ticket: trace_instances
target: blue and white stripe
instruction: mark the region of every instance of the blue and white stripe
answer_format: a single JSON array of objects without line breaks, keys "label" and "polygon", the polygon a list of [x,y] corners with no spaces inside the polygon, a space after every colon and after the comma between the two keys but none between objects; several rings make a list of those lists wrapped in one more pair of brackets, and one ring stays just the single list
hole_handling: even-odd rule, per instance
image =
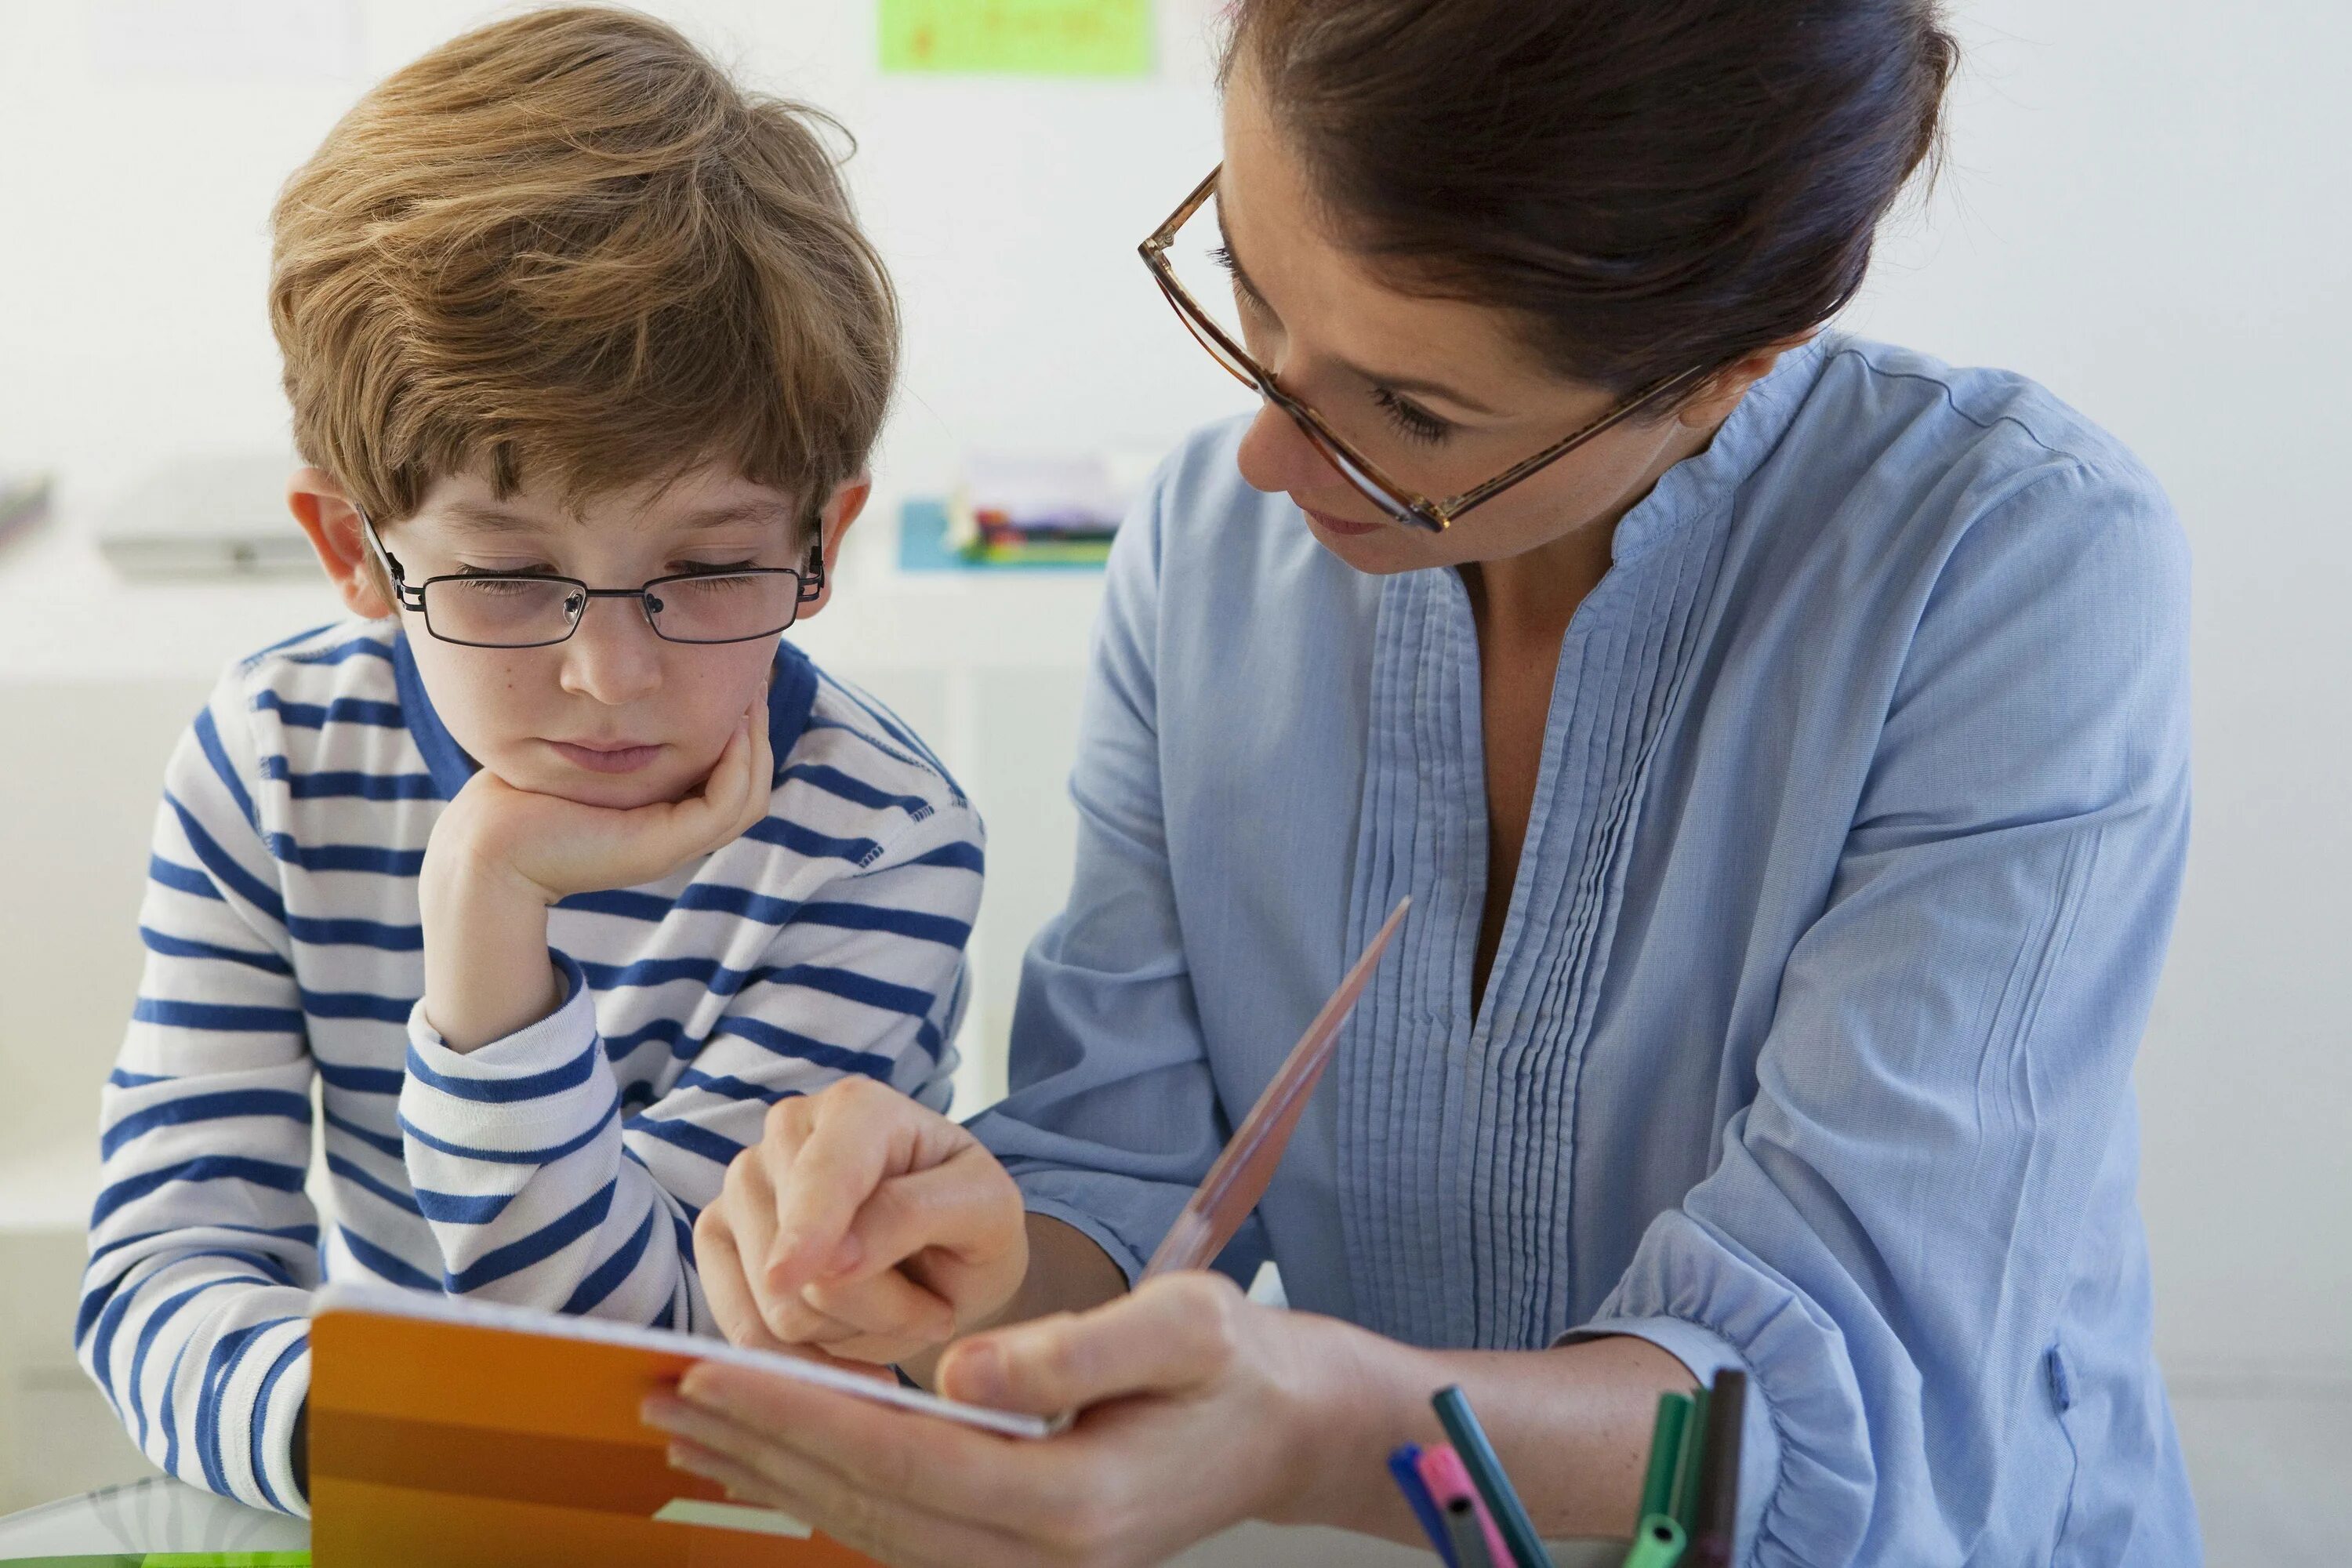
[{"label": "blue and white stripe", "polygon": [[659,883],[571,898],[550,913],[550,940],[568,998],[551,1016],[466,1056],[449,1051],[421,1016],[422,937],[415,881],[432,825],[473,767],[431,710],[404,639],[386,623],[346,623],[291,639],[231,668],[169,763],[141,919],[147,969],[101,1116],[104,1166],[76,1337],[81,1358],[145,1453],[173,1474],[251,1504],[302,1512],[289,1445],[308,1383],[306,1306],[323,1277],[371,1280],[575,1313],[710,1331],[691,1255],[691,1224],[774,1101],[862,1072],[943,1110],[963,998],[963,950],[980,898],[983,837],[976,814],[935,758],[886,710],[782,647],[770,698],[777,775],[769,816],[740,838]]}]

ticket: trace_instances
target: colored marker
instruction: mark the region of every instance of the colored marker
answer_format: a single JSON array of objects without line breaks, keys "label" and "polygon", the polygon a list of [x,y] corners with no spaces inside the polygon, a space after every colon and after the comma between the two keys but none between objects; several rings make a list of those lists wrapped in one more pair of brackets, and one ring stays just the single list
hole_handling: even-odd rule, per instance
[{"label": "colored marker", "polygon": [[1494,1564],[1509,1565],[1513,1561],[1508,1546],[1485,1506],[1460,1456],[1450,1446],[1441,1445],[1420,1451],[1419,1474],[1435,1507],[1447,1516],[1446,1523],[1450,1535],[1454,1523],[1451,1515],[1460,1504],[1478,1531],[1483,1544],[1482,1556]]},{"label": "colored marker", "polygon": [[1670,1392],[1661,1394],[1648,1458],[1648,1464],[1639,1512],[1643,1518],[1670,1514],[1673,1505],[1674,1484],[1681,1453],[1684,1429],[1693,1405],[1686,1394]]},{"label": "colored marker", "polygon": [[1702,1568],[1727,1568],[1731,1560],[1737,1529],[1738,1485],[1746,1382],[1744,1372],[1727,1369],[1717,1373],[1707,1404],[1706,1449],[1696,1491],[1695,1527],[1690,1531],[1690,1557]]},{"label": "colored marker", "polygon": [[1675,1568],[1682,1559],[1685,1549],[1686,1538],[1679,1523],[1669,1515],[1654,1514],[1643,1518],[1636,1529],[1632,1546],[1622,1563],[1622,1568]]},{"label": "colored marker", "polygon": [[1694,1528],[1698,1475],[1703,1464],[1709,1392],[1704,1387],[1693,1391],[1688,1396],[1693,1405],[1684,1428],[1682,1452],[1677,1463],[1671,1511],[1688,1535]]},{"label": "colored marker", "polygon": [[1391,1476],[1440,1557],[1447,1563],[1447,1568],[1465,1568],[1452,1548],[1445,1519],[1421,1476],[1419,1462],[1424,1454],[1418,1445],[1407,1443],[1391,1451],[1387,1462]]},{"label": "colored marker", "polygon": [[1450,1385],[1434,1394],[1432,1405],[1507,1545],[1511,1563],[1517,1568],[1549,1568],[1549,1558],[1507,1476],[1459,1385]]},{"label": "colored marker", "polygon": [[1461,1568],[1497,1568],[1489,1548],[1488,1535],[1493,1527],[1478,1508],[1475,1498],[1461,1498],[1448,1505],[1445,1517],[1448,1534]]}]

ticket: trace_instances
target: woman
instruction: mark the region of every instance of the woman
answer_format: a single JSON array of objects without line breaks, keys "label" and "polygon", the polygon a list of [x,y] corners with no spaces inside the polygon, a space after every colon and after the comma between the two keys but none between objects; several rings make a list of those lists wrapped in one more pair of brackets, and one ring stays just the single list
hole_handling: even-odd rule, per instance
[{"label": "woman", "polygon": [[[1073,784],[1083,827],[1071,902],[1031,952],[1013,1036],[1013,1094],[965,1132],[885,1093],[851,1089],[781,1107],[698,1236],[715,1310],[740,1337],[904,1362],[961,1334],[936,1376],[956,1396],[1079,1417],[1066,1436],[1023,1446],[711,1367],[659,1408],[683,1462],[896,1563],[1151,1562],[1241,1517],[1325,1521],[1413,1539],[1381,1461],[1395,1442],[1435,1439],[1429,1392],[1463,1384],[1549,1536],[1625,1531],[1655,1395],[1733,1366],[1749,1378],[1741,1560],[1775,1563],[2193,1561],[2196,1525],[2150,1343],[2129,1072],[2173,910],[2186,838],[2185,547],[2158,488],[2119,446],[2032,384],[1822,331],[1861,279],[1875,223],[1932,145],[1954,50],[1927,0],[1243,0],[1229,59],[1216,199],[1146,249],[1175,256],[1204,216],[1220,228],[1237,310],[1172,288],[1188,324],[1265,402],[1177,453],[1118,541]],[[1229,1273],[1276,1259],[1294,1311],[1257,1306],[1213,1274],[1127,1285],[1318,1003],[1399,896],[1414,906]]]}]

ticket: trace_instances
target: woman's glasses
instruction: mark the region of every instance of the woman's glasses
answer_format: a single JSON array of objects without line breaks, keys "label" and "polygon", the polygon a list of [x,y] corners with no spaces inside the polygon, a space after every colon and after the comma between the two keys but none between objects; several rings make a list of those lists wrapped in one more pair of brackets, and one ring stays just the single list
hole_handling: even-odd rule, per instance
[{"label": "woman's glasses", "polygon": [[1203,300],[1233,301],[1235,291],[1223,247],[1222,226],[1212,211],[1220,169],[1213,171],[1139,248],[1142,259],[1188,331],[1223,368],[1290,416],[1310,443],[1352,487],[1395,521],[1433,532],[1442,531],[1459,517],[1636,415],[1699,381],[1705,367],[1695,367],[1661,381],[1616,405],[1596,421],[1475,488],[1446,500],[1432,499],[1397,481],[1316,411],[1289,395],[1244,347],[1237,305],[1221,314]]},{"label": "woman's glasses", "polygon": [[397,558],[386,550],[372,521],[362,513],[362,529],[388,574],[400,607],[423,615],[427,631],[439,640],[477,647],[525,648],[562,643],[575,632],[591,600],[600,598],[637,599],[655,635],[683,644],[728,644],[777,635],[795,623],[800,606],[821,596],[824,582],[822,547],[813,544],[804,568],[741,568],[672,574],[653,579],[635,588],[596,589],[577,579],[542,574],[461,574],[435,576],[411,586]]}]

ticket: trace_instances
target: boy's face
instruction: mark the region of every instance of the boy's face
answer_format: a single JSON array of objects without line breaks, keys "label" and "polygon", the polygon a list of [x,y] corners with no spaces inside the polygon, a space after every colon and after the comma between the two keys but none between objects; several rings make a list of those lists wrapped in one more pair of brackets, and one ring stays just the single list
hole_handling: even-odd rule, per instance
[{"label": "boy's face", "polygon": [[[427,695],[451,735],[483,766],[519,789],[623,809],[677,799],[697,788],[715,763],[745,709],[761,695],[778,637],[707,646],[674,643],[656,636],[638,600],[593,598],[570,639],[551,646],[509,649],[459,646],[432,636],[419,613],[400,611]],[[416,514],[379,531],[412,587],[432,577],[467,572],[553,573],[601,588],[634,587],[652,578],[715,566],[804,567],[809,540],[791,497],[708,466],[667,487],[602,495],[575,516],[528,487],[501,502],[485,479],[463,475],[436,480]],[[846,517],[825,531],[835,540]]]}]

